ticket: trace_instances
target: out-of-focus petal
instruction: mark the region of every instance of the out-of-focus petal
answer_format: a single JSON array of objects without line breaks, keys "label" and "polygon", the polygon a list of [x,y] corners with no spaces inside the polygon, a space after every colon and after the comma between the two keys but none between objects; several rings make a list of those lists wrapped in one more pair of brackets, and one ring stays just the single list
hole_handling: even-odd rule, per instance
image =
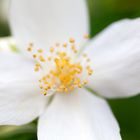
[{"label": "out-of-focus petal", "polygon": [[37,81],[38,83],[38,77],[33,71],[33,62],[23,57],[19,54],[8,52],[0,52],[0,125],[19,125],[27,123],[33,120],[41,114],[44,109],[46,102],[46,100],[44,96],[39,93],[40,92],[38,86]]},{"label": "out-of-focus petal", "polygon": [[28,43],[30,42],[34,42],[34,44],[38,47],[43,47],[46,49],[52,45],[53,43],[66,41],[69,37],[73,37],[76,38],[77,42],[80,42],[82,38],[85,33],[88,33],[88,17],[86,4],[85,0],[32,0],[25,0],[21,1],[17,0],[12,0],[11,5],[11,11],[10,15],[11,21],[11,25],[12,31],[20,45],[21,49],[25,49],[26,48]]},{"label": "out-of-focus petal", "polygon": [[140,25],[140,19],[136,19],[134,20],[125,20],[115,23],[108,28],[102,33],[94,39],[92,40],[90,45],[86,48],[85,52],[87,52],[91,59],[93,68],[94,69],[94,73],[89,82],[88,87],[89,87],[98,93],[106,97],[112,98],[117,97],[123,97],[132,96],[138,94],[140,91],[140,58],[140,39],[139,41],[140,35],[139,29]]},{"label": "out-of-focus petal", "polygon": [[55,96],[52,102],[48,108],[47,109],[45,114],[39,119],[38,130],[38,139],[41,140],[110,140],[108,139],[115,140],[121,140],[119,129],[118,125],[108,105],[105,100],[95,96],[83,89],[81,89],[69,94],[60,94]]}]

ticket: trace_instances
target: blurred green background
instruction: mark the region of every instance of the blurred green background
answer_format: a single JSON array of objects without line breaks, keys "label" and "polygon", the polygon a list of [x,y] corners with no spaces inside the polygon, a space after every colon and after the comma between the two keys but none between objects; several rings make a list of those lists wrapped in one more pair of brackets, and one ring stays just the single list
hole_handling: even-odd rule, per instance
[{"label": "blurred green background", "polygon": [[[139,17],[140,15],[140,0],[87,0],[87,2],[89,9],[90,20],[91,30],[91,34],[92,38],[94,36],[103,29],[111,23],[120,19],[127,18],[132,18]],[[135,97],[125,99],[121,99],[109,100],[109,102],[116,117],[119,123],[121,128],[121,132],[123,140],[140,140],[140,95]],[[24,126],[18,127],[10,127],[6,126],[0,127],[0,140],[36,140],[36,121],[32,123]],[[10,35],[10,32],[9,27],[7,23],[7,9],[7,4],[5,4],[7,0],[0,0],[0,36],[6,36]]]}]

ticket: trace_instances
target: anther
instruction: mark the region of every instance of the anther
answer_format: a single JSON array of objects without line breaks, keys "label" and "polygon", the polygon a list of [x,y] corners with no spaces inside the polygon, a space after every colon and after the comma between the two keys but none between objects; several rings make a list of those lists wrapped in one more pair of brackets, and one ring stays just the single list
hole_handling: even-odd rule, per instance
[{"label": "anther", "polygon": [[75,43],[75,39],[74,38],[70,38],[69,41],[71,43]]},{"label": "anther", "polygon": [[35,54],[33,54],[33,58],[37,58],[37,55]]},{"label": "anther", "polygon": [[44,51],[42,49],[38,49],[38,53],[42,53]]},{"label": "anther", "polygon": [[54,52],[54,48],[52,46],[50,49],[51,54],[52,53]]},{"label": "anther", "polygon": [[85,39],[89,39],[90,38],[89,34],[85,34],[84,37]]},{"label": "anther", "polygon": [[45,62],[45,60],[43,56],[41,55],[40,54],[39,59],[41,62]]},{"label": "anther", "polygon": [[67,43],[64,43],[63,46],[64,47],[66,48],[67,47]]}]

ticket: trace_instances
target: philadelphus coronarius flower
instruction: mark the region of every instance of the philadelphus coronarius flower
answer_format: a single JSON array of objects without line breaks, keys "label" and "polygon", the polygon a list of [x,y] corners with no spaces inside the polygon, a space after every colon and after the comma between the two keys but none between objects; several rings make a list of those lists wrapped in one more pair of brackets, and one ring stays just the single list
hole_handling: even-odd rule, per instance
[{"label": "philadelphus coronarius flower", "polygon": [[[84,0],[56,0],[26,0],[22,1],[16,0],[12,0],[10,10],[11,28],[18,45],[20,52],[1,51],[0,56],[0,125],[22,125],[30,122],[38,117],[38,139],[41,140],[121,140],[120,131],[118,124],[111,111],[105,99],[105,98],[126,97],[138,94],[140,90],[140,42],[139,40],[140,34],[139,30],[140,26],[140,19],[130,20],[123,20],[113,24],[86,44],[85,40],[82,48],[79,42],[82,42],[82,35],[88,32],[88,19],[86,6]],[[88,38],[87,34],[84,38]],[[98,96],[92,93],[98,94]]]}]

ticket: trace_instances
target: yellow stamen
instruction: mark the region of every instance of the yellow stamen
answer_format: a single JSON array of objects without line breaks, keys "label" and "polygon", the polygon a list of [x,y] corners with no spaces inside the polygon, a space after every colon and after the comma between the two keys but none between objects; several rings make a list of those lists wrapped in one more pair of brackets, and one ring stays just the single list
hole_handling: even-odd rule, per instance
[{"label": "yellow stamen", "polygon": [[27,51],[31,52],[33,49],[33,43],[29,43],[27,50]]},{"label": "yellow stamen", "polygon": [[89,34],[85,34],[84,37],[85,39],[89,39],[90,37],[90,35]]},{"label": "yellow stamen", "polygon": [[38,53],[43,53],[43,50],[42,49],[38,49]]},{"label": "yellow stamen", "polygon": [[64,47],[66,48],[67,47],[67,43],[64,43],[63,46]]},{"label": "yellow stamen", "polygon": [[37,58],[37,55],[35,54],[33,54],[33,58]]},{"label": "yellow stamen", "polygon": [[[37,53],[33,54],[33,58],[37,59],[36,60],[36,62],[34,70],[37,72],[42,70],[44,74],[43,75],[40,79],[39,81],[39,85],[42,92],[41,93],[45,95],[51,90],[52,90],[55,92],[68,93],[72,91],[76,88],[81,88],[88,83],[88,82],[87,78],[89,76],[92,75],[93,71],[90,66],[89,63],[90,59],[88,58],[87,54],[83,54],[83,55],[82,59],[84,59],[84,61],[82,60],[80,60],[80,62],[75,59],[75,62],[74,60],[74,56],[76,59],[76,56],[79,50],[76,47],[74,43],[75,43],[75,39],[71,38],[69,39],[69,43],[63,43],[61,46],[60,43],[56,43],[53,47],[50,48],[50,53],[51,55],[46,57],[44,54],[42,49],[39,49],[38,48]],[[69,52],[70,51],[65,51],[68,49],[72,50],[70,52],[74,55],[70,55]],[[83,78],[82,78],[83,73],[87,73],[85,74],[87,77]],[[32,49],[31,45],[29,45],[29,51],[33,50]],[[85,62],[85,64],[81,63],[84,62]]]},{"label": "yellow stamen", "polygon": [[71,43],[75,43],[75,39],[74,38],[70,38],[69,41]]}]

